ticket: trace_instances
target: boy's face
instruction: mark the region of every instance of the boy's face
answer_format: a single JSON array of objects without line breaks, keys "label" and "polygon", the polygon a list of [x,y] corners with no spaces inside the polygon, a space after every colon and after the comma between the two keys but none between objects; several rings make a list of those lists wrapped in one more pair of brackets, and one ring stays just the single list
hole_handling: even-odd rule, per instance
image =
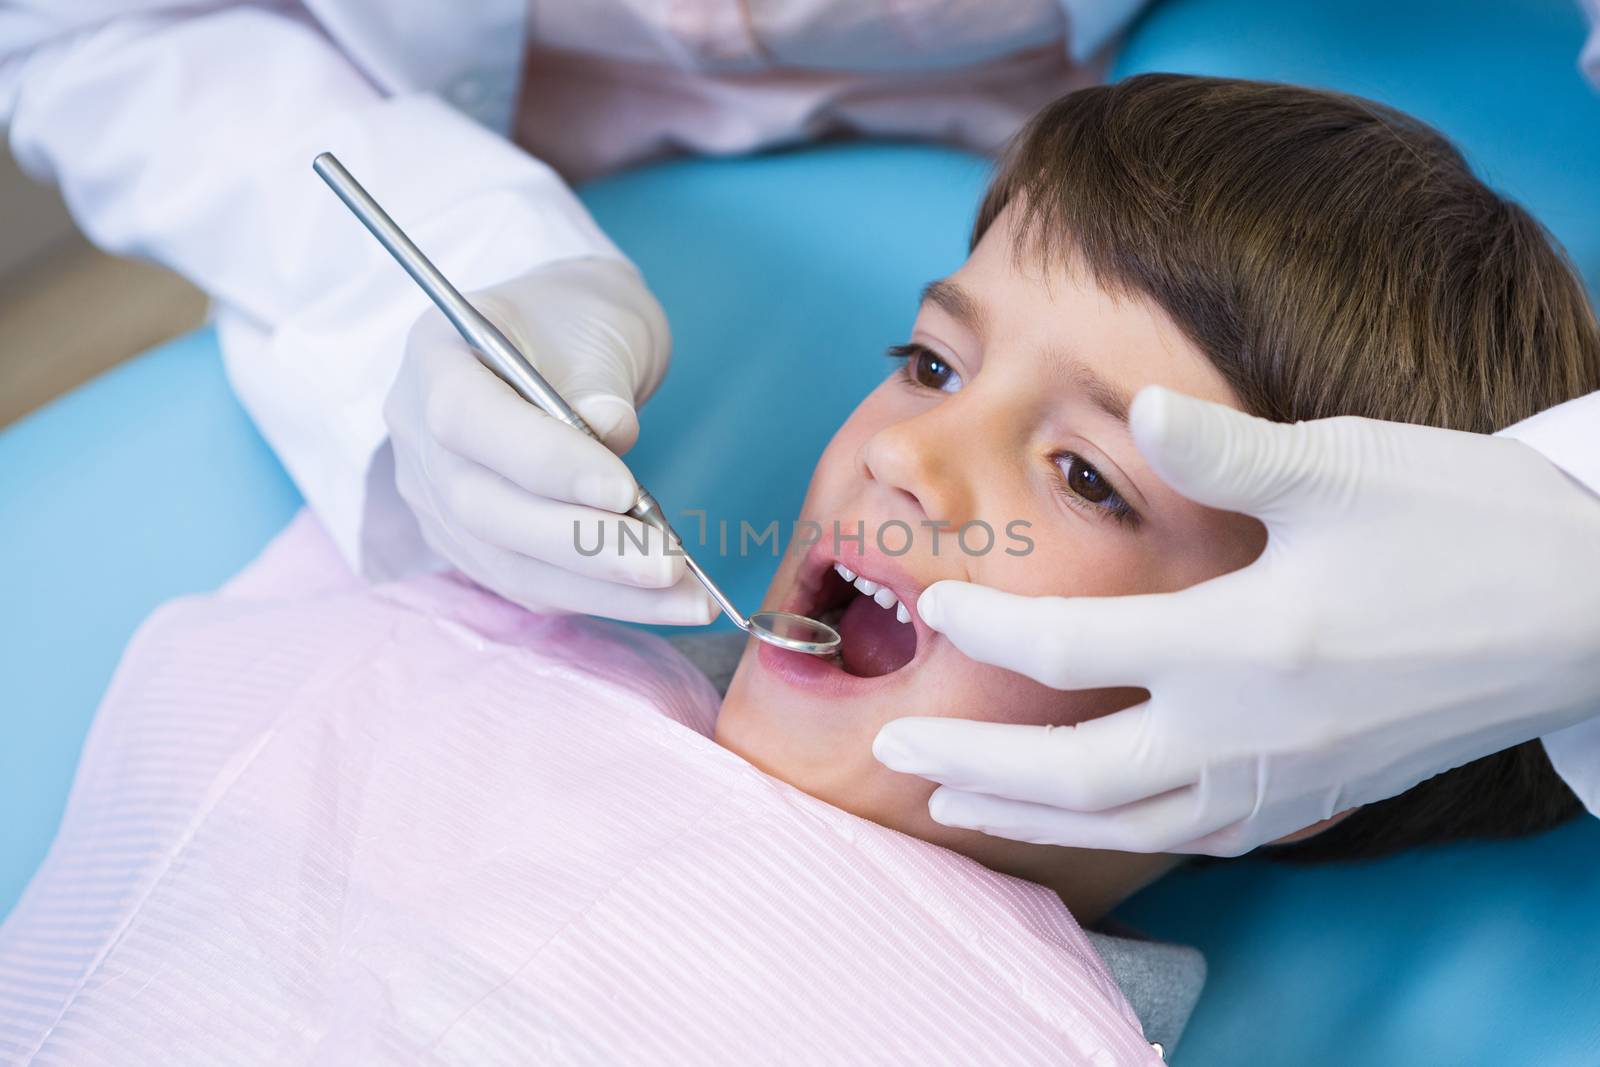
[{"label": "boy's face", "polygon": [[[1153,383],[1235,407],[1239,403],[1223,378],[1159,308],[1141,298],[1110,295],[1079,268],[1067,270],[1015,255],[1007,212],[998,219],[959,271],[929,288],[914,324],[905,364],[867,397],[835,435],[816,467],[800,517],[821,525],[822,541],[785,558],[762,606],[816,614],[856,595],[832,564],[889,587],[909,608],[933,581],[956,578],[1022,594],[1087,596],[1172,591],[1236,569],[1256,558],[1265,533],[1255,520],[1202,507],[1171,491],[1142,460],[1125,422],[1128,403],[1139,388]],[[907,625],[866,597],[857,597],[838,623],[845,639],[844,666],[751,642],[721,710],[716,739],[770,773],[860,816],[966,853],[991,866],[1041,880],[1040,864],[1059,863],[1060,853],[934,824],[925,809],[932,783],[889,771],[871,756],[872,739],[886,722],[905,715],[942,715],[1027,724],[1069,724],[1109,713],[1144,698],[1140,689],[1057,692],[1004,670],[972,661],[913,617]],[[835,522],[846,536],[864,528],[864,541],[834,537]]]}]

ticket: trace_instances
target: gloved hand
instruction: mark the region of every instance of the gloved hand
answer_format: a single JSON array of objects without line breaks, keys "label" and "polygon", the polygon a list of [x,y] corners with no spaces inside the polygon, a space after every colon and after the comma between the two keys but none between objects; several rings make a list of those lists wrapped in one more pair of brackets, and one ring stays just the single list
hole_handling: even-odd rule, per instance
[{"label": "gloved hand", "polygon": [[[541,412],[482,365],[440,312],[431,309],[418,318],[409,335],[403,361],[385,406],[399,492],[416,516],[431,548],[479,584],[533,610],[589,613],[639,622],[701,624],[713,617],[712,601],[652,530],[647,554],[635,549],[644,537],[642,524],[619,516],[633,504],[638,485],[618,456],[634,444],[639,430],[635,409],[657,386],[669,360],[670,336],[664,313],[633,267],[620,261],[586,257],[550,263],[469,298],[527,357],[605,441],[604,446]],[[605,549],[588,557],[578,552],[573,523],[581,523],[582,545],[592,550],[604,522]],[[630,524],[637,539],[617,553],[618,523]]]},{"label": "gloved hand", "polygon": [[936,821],[1027,841],[1113,849],[1236,855],[1360,804],[1395,796],[1427,777],[1600,713],[1600,499],[1517,440],[1349,418],[1282,426],[1156,388],[1138,395],[1130,418],[1137,445],[1165,481],[1200,503],[1261,518],[1270,534],[1263,556],[1244,569],[1172,594],[1101,598],[1025,598],[965,583],[937,582],[921,595],[917,612],[967,654],[1061,689],[1143,686],[1152,696],[1141,704],[1073,727],[1050,728],[933,718],[898,719],[880,731],[873,750],[886,766],[942,782],[929,804]]}]

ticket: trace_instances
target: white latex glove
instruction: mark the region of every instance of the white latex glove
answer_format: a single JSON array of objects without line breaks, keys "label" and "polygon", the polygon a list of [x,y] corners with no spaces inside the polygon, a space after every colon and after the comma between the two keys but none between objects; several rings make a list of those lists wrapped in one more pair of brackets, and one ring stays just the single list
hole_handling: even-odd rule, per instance
[{"label": "white latex glove", "polygon": [[[552,263],[468,297],[504,332],[605,441],[609,449],[549,416],[520,397],[480,362],[439,311],[430,309],[416,321],[384,410],[394,451],[396,484],[432,549],[479,584],[533,610],[580,612],[639,622],[703,624],[714,614],[711,602],[677,556],[665,553],[660,535],[651,531],[648,555],[629,542],[619,555],[617,522],[627,523],[643,539],[641,523],[619,517],[634,501],[638,485],[618,456],[634,444],[639,430],[635,409],[657,386],[669,360],[670,338],[664,313],[635,270],[623,261],[582,257]],[[605,550],[588,557],[578,552],[573,523],[582,523],[582,544],[594,548],[598,522],[605,523]]]},{"label": "white latex glove", "polygon": [[1509,439],[1353,418],[1284,426],[1151,387],[1138,395],[1131,416],[1134,440],[1163,480],[1200,503],[1261,518],[1270,534],[1263,556],[1244,569],[1172,594],[1101,598],[1025,598],[965,583],[937,582],[921,595],[917,612],[968,655],[1063,689],[1136,686],[1151,692],[1147,702],[1073,727],[1037,727],[934,718],[898,719],[880,731],[873,750],[886,766],[942,782],[929,804],[936,821],[1027,841],[1124,850],[1239,854],[1358,805],[1394,796],[1435,774],[1600,713],[1600,499],[1526,445]]}]

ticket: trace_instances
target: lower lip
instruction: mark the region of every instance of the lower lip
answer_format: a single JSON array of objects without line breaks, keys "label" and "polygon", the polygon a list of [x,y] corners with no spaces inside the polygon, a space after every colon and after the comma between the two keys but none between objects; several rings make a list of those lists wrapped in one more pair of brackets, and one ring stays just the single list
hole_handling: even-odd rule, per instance
[{"label": "lower lip", "polygon": [[767,643],[761,643],[757,653],[757,659],[762,669],[789,685],[817,696],[836,699],[858,697],[884,684],[894,676],[862,677],[850,674],[836,665],[830,658],[789,651]]},{"label": "lower lip", "polygon": [[[895,680],[908,673],[923,657],[923,645],[930,635],[919,632],[917,650],[911,661],[899,669],[887,675],[867,677],[850,674],[834,663],[832,656],[818,656],[792,651],[758,640],[757,661],[762,669],[790,686],[825,699],[857,699],[894,684]],[[791,613],[804,614],[805,598],[799,590],[793,590],[780,609]]]},{"label": "lower lip", "polygon": [[824,698],[855,699],[894,684],[909,672],[922,657],[921,646],[911,661],[898,670],[885,675],[869,677],[850,674],[834,663],[831,656],[816,656],[787,650],[761,641],[757,653],[757,659],[762,668],[792,686]]}]

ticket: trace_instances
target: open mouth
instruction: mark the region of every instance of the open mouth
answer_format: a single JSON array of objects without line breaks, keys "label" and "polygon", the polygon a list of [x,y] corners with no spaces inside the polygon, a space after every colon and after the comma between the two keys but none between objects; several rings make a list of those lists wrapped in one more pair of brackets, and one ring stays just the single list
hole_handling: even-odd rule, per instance
[{"label": "open mouth", "polygon": [[880,677],[900,670],[915,659],[918,643],[917,628],[911,617],[910,608],[895,590],[865,575],[854,572],[841,563],[835,561],[818,579],[808,614],[834,627],[841,636],[841,649],[831,658],[834,665],[846,673],[859,677]]}]

